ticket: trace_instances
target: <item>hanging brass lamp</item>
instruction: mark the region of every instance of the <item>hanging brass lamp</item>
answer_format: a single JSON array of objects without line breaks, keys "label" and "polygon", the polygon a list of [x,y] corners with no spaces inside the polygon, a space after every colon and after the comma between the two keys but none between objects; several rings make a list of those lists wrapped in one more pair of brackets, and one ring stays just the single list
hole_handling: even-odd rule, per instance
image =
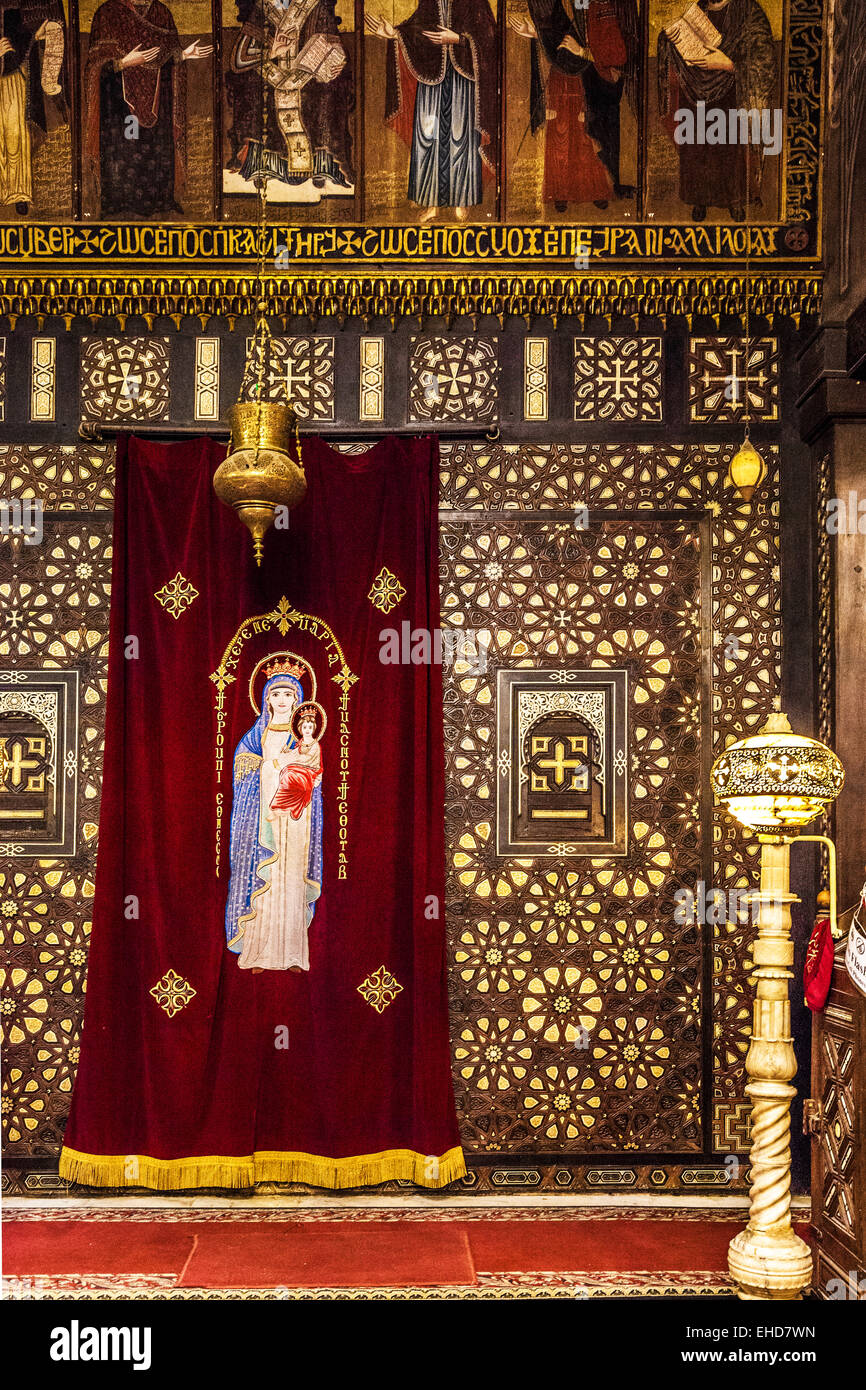
[{"label": "hanging brass lamp", "polygon": [[[302,501],[306,493],[306,480],[303,472],[295,412],[288,404],[253,400],[237,402],[227,413],[232,435],[230,453],[217,469],[213,481],[214,490],[221,501],[234,508],[252,536],[256,564],[261,565],[264,535],[274,521],[277,507],[282,506],[290,510]],[[296,459],[291,456],[293,433],[297,452]]]}]

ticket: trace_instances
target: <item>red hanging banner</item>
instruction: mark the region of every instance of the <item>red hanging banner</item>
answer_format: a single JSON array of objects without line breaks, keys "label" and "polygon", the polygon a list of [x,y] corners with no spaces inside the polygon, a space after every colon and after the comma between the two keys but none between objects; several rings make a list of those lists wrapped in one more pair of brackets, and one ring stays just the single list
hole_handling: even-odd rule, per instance
[{"label": "red hanging banner", "polygon": [[212,492],[212,476],[225,451],[210,440],[164,446],[134,439],[118,447],[106,748],[96,892],[81,1059],[60,1164],[62,1176],[84,1184],[165,1188],[246,1187],[258,1181],[297,1181],[338,1188],[402,1178],[433,1188],[466,1172],[457,1132],[449,1060],[444,941],[444,785],[440,666],[380,660],[388,629],[438,629],[437,443],[387,438],[363,455],[342,455],[316,439],[303,445],[308,494],[283,529],[269,532],[261,571],[254,564],[249,534]]},{"label": "red hanging banner", "polygon": [[831,987],[834,964],[834,947],[829,916],[822,916],[815,921],[808,945],[803,974],[803,979],[805,1002],[811,1011],[820,1011],[824,1008]]}]

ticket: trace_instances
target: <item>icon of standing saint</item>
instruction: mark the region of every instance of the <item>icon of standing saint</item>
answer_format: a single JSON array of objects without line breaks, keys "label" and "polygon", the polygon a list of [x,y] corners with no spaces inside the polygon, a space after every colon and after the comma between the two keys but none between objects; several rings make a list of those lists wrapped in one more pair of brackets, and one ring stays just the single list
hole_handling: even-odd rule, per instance
[{"label": "icon of standing saint", "polygon": [[[225,30],[230,47],[224,83],[229,119],[226,133],[230,149],[223,173],[224,193],[256,193],[256,177],[267,172],[269,202],[319,203],[323,197],[349,197],[354,194],[353,117],[355,96],[351,54],[353,35],[342,31],[335,0],[235,0],[240,27]],[[267,120],[262,120],[263,97],[267,110]]]},{"label": "icon of standing saint", "polygon": [[6,0],[0,4],[0,204],[13,204],[17,213],[23,216],[32,211],[33,195],[32,156],[46,141],[51,134],[69,121],[67,100],[65,14],[60,0],[48,0],[44,5]]},{"label": "icon of standing saint", "polygon": [[[565,212],[570,204],[593,203],[603,211],[611,200],[634,199],[636,188],[620,179],[621,103],[624,92],[633,110],[637,105],[639,22],[637,0],[586,0],[582,4],[553,0],[528,0],[529,18],[509,14],[508,25],[520,38],[531,41],[530,128],[533,134],[545,127],[544,201],[553,203],[557,212]],[[548,64],[546,83],[542,76],[539,49]]]},{"label": "icon of standing saint", "polygon": [[458,220],[465,220],[469,209],[483,203],[483,174],[495,175],[497,164],[498,101],[496,21],[488,0],[420,0],[416,9],[404,23],[394,26],[377,14],[364,15],[368,32],[387,41],[385,119],[410,145],[408,200],[421,209],[421,221],[431,221],[439,208],[453,209]]},{"label": "icon of standing saint", "polygon": [[[226,913],[227,948],[238,955],[239,968],[257,973],[266,970],[309,971],[309,932],[322,886],[322,737],[326,724],[325,711],[315,700],[316,682],[311,666],[293,653],[279,652],[258,665],[249,684],[257,720],[235,749],[233,769],[233,799],[230,839],[230,877]],[[260,709],[254,698],[255,683],[263,667],[265,680]],[[311,695],[305,697],[305,682]]]},{"label": "icon of standing saint", "polygon": [[[757,0],[699,0],[659,34],[657,64],[660,113],[672,119],[676,111],[689,110],[693,121],[700,109],[768,111],[775,105],[777,82],[775,43],[768,14]],[[733,221],[744,222],[747,204],[760,206],[765,157],[759,147],[749,159],[745,144],[738,141],[721,143],[677,143],[680,201],[690,207],[692,221],[704,221],[709,209],[727,208]]]},{"label": "icon of standing saint", "polygon": [[170,9],[159,0],[104,0],[94,13],[84,69],[84,150],[86,166],[100,217],[165,217],[184,212],[177,198],[186,183],[187,123],[187,62],[209,58],[214,46],[196,40],[183,45]]}]

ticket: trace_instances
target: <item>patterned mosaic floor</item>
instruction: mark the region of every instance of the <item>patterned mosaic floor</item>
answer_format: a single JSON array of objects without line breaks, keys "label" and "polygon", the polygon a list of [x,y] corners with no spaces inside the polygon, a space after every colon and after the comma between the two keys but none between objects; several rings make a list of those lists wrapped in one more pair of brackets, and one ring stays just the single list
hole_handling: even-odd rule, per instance
[{"label": "patterned mosaic floor", "polygon": [[297,1288],[275,1289],[271,1287],[223,1289],[174,1287],[175,1275],[151,1276],[90,1276],[86,1281],[66,1276],[3,1279],[3,1298],[15,1300],[112,1301],[189,1300],[222,1301],[421,1300],[580,1299],[684,1296],[733,1297],[733,1287],[729,1278],[716,1271],[693,1272],[687,1276],[671,1271],[632,1271],[626,1275],[616,1272],[588,1276],[578,1273],[486,1274],[479,1271],[476,1284],[449,1286],[393,1286]]}]

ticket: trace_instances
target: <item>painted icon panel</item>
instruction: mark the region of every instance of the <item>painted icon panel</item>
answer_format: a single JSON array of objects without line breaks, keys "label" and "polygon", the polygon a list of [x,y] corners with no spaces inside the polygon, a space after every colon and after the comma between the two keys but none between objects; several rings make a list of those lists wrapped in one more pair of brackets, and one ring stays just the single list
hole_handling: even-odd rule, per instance
[{"label": "painted icon panel", "polygon": [[745,222],[747,209],[752,222],[779,218],[784,124],[781,77],[784,65],[782,0],[654,0],[650,8],[649,48],[650,52],[648,175],[648,209],[651,216],[663,221]]},{"label": "painted icon panel", "polygon": [[249,219],[258,203],[256,179],[268,174],[268,203],[284,210],[285,221],[348,221],[357,217],[358,158],[356,116],[357,31],[354,0],[236,0],[223,0],[223,143],[221,180],[225,215],[231,219]]},{"label": "painted icon panel", "polygon": [[636,218],[639,181],[638,139],[641,122],[642,35],[639,0],[508,0],[506,47],[508,109],[506,127],[508,182],[506,203],[508,220],[590,222],[622,221]]},{"label": "painted icon panel", "polygon": [[39,3],[16,0],[0,4],[0,220],[15,220],[31,216],[42,221],[60,220],[72,216],[72,145],[70,121],[71,104],[68,24],[63,0],[43,0]]},{"label": "painted icon panel", "polygon": [[366,216],[418,222],[482,220],[497,215],[500,129],[499,33],[495,0],[395,0],[371,0],[365,11],[366,53],[365,83]]},{"label": "painted icon panel", "polygon": [[101,220],[130,221],[148,219],[168,221],[211,217],[213,211],[212,24],[209,0],[175,0],[169,5],[159,0],[83,0],[80,10],[81,74],[81,148],[84,215]]}]

